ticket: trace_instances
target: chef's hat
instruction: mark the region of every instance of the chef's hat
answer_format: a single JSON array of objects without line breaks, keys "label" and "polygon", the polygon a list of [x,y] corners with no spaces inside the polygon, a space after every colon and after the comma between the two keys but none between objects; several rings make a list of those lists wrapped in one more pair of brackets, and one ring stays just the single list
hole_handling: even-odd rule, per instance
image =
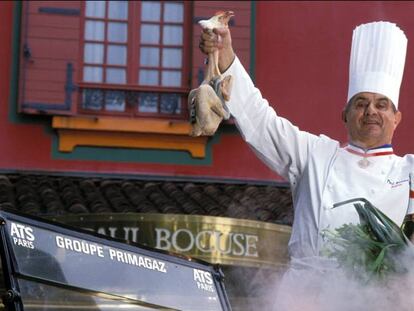
[{"label": "chef's hat", "polygon": [[405,61],[407,45],[407,39],[403,31],[393,23],[380,21],[361,25],[355,28],[353,33],[349,73],[348,101],[356,94],[362,92],[370,92],[382,94],[390,99],[394,104],[397,109],[398,107],[399,91],[402,79]]}]

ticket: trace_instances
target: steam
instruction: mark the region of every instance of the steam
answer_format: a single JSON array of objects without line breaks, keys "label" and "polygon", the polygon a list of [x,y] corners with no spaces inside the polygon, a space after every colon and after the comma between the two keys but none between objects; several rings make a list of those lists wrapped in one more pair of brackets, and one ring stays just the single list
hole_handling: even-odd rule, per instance
[{"label": "steam", "polygon": [[[270,286],[264,299],[268,307],[261,311],[370,311],[389,310],[410,311],[414,310],[414,251],[410,248],[398,257],[399,264],[407,271],[403,274],[391,275],[385,279],[363,283],[354,277],[350,276],[348,272],[338,269],[332,269],[322,272],[318,269],[305,269],[287,272],[282,282],[276,281]],[[251,305],[248,310],[257,310]]]}]

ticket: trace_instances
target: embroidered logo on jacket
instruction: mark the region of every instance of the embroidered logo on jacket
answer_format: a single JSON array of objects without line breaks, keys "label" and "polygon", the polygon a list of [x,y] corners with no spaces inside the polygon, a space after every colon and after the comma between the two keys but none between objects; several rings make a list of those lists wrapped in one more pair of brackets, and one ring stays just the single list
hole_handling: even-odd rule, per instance
[{"label": "embroidered logo on jacket", "polygon": [[387,183],[391,185],[391,188],[399,187],[400,186],[406,182],[410,181],[408,180],[410,179],[406,179],[398,181],[393,181],[389,179],[387,179]]}]

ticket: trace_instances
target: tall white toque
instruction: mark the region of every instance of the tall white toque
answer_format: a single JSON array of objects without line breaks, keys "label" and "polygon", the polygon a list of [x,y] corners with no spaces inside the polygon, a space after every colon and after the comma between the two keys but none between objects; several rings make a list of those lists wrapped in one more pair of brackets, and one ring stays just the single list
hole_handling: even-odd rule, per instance
[{"label": "tall white toque", "polygon": [[402,79],[406,55],[407,45],[407,39],[403,31],[393,23],[380,21],[360,25],[354,29],[353,33],[349,73],[348,102],[356,94],[362,92],[369,92],[378,93],[388,97],[398,110],[399,91]]}]

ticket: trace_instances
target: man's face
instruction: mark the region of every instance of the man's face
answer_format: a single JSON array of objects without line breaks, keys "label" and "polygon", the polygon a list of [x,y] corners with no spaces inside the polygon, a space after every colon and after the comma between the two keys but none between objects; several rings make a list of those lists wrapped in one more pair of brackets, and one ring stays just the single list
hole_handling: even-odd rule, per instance
[{"label": "man's face", "polygon": [[363,148],[372,148],[391,143],[393,134],[401,119],[401,113],[395,110],[394,106],[389,98],[377,93],[362,92],[353,97],[343,113],[343,118],[347,128],[350,141],[351,142]]}]

